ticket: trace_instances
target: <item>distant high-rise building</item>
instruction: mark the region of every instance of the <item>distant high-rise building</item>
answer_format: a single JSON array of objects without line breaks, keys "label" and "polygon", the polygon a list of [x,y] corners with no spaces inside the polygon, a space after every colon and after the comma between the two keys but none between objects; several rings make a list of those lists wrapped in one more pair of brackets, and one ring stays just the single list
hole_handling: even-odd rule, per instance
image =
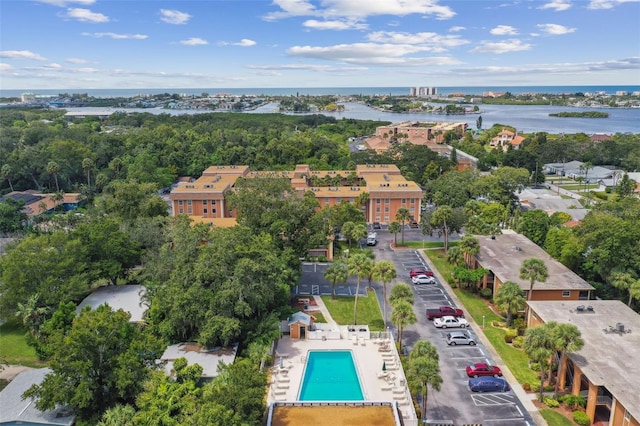
[{"label": "distant high-rise building", "polygon": [[423,97],[436,96],[437,94],[437,88],[435,87],[411,87],[410,90],[410,96],[419,97]]}]

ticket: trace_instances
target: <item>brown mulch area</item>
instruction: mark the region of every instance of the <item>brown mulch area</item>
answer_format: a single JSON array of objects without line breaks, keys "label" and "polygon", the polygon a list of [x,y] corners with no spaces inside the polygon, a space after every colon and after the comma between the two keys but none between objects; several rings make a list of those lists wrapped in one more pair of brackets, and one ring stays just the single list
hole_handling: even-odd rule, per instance
[{"label": "brown mulch area", "polygon": [[274,409],[274,413],[272,421],[272,426],[296,426],[303,425],[326,426],[391,426],[395,425],[395,421],[392,407],[388,406],[324,406],[302,407],[283,407],[279,406]]}]

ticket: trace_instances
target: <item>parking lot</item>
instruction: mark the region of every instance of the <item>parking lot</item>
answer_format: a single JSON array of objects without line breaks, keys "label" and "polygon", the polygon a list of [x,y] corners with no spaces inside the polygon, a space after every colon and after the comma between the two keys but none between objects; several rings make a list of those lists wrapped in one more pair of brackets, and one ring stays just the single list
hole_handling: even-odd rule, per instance
[{"label": "parking lot", "polygon": [[[305,295],[331,295],[331,283],[324,279],[324,274],[329,265],[326,263],[320,263],[302,262],[302,276],[300,281],[296,290],[296,294]],[[335,294],[345,296],[354,296],[357,288],[357,281],[355,277],[349,277],[346,283],[336,284],[335,289]],[[368,285],[368,280],[361,278],[359,295],[363,296],[367,296],[366,288]]]}]

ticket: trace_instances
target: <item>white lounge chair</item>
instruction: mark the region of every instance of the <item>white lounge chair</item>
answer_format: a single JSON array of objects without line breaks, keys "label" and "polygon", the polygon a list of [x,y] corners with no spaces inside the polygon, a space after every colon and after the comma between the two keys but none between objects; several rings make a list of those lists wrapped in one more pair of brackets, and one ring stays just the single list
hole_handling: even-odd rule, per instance
[{"label": "white lounge chair", "polygon": [[282,389],[272,389],[273,396],[274,395],[284,395],[288,392],[286,390]]},{"label": "white lounge chair", "polygon": [[289,389],[289,384],[283,383],[278,383],[277,386],[278,389]]}]

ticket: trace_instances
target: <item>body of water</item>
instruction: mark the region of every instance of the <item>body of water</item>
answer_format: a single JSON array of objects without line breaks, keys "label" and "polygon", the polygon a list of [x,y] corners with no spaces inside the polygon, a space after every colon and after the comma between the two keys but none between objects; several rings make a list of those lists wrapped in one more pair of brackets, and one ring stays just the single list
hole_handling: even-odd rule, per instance
[{"label": "body of water", "polygon": [[[133,97],[139,95],[150,95],[167,93],[171,94],[200,95],[205,92],[211,95],[220,94],[268,96],[301,96],[338,95],[342,96],[355,95],[389,95],[394,96],[409,95],[410,87],[328,87],[324,88],[156,88],[134,89],[40,89],[8,90],[0,89],[0,97],[19,97],[24,93],[31,93],[44,96],[55,96],[63,93],[74,94],[87,94],[91,96],[101,98],[124,97]],[[481,95],[485,92],[509,92],[513,94],[534,93],[559,94],[568,93],[603,92],[609,94],[614,94],[619,91],[623,91],[631,93],[640,91],[640,85],[604,85],[602,86],[475,86],[437,87],[438,94],[445,95],[461,93],[472,95]]]}]

